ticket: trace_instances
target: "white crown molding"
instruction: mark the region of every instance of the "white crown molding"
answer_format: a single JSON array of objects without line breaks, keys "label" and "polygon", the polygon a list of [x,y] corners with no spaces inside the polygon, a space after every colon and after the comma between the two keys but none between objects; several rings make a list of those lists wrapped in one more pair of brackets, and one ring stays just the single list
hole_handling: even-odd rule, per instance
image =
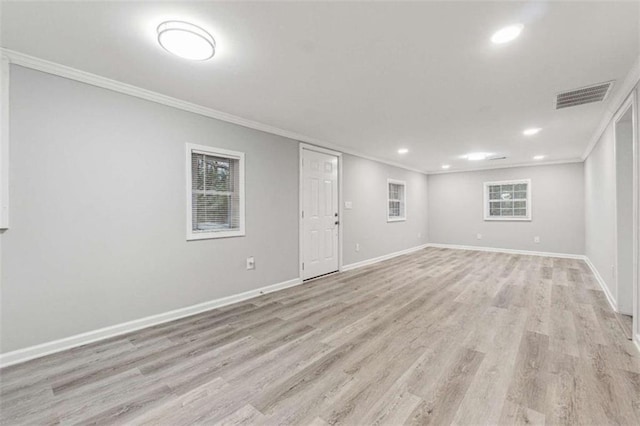
[{"label": "white crown molding", "polygon": [[8,49],[0,47],[0,53],[8,58],[10,63],[35,70],[81,82],[150,101],[182,110],[249,128],[280,136],[294,140],[322,147],[411,171],[426,174],[425,170],[413,168],[402,164],[368,155],[356,150],[269,125],[230,114],[162,94],[98,75]]},{"label": "white crown molding", "polygon": [[151,316],[79,334],[65,338],[5,353],[0,355],[0,368],[5,367],[91,343],[132,332],[144,328],[172,321],[204,312],[217,308],[246,300],[266,294],[302,284],[302,280],[296,278],[279,283],[229,296]]},{"label": "white crown molding", "polygon": [[13,64],[92,85],[186,111],[249,128],[284,137],[290,139],[333,150],[407,170],[424,174],[457,173],[461,172],[553,164],[560,164],[578,162],[582,162],[586,156],[582,159],[571,159],[543,162],[530,162],[497,166],[491,166],[468,169],[442,171],[413,168],[399,163],[368,155],[356,150],[337,144],[321,140],[301,134],[206,107],[108,78],[5,48],[0,48],[0,52]]},{"label": "white crown molding", "polygon": [[585,161],[581,159],[567,159],[565,160],[539,161],[533,162],[510,164],[508,164],[497,166],[480,167],[467,169],[446,170],[436,171],[427,172],[428,175],[433,175],[457,173],[461,173],[481,171],[489,170],[513,168],[530,167],[542,166],[551,165],[556,165],[580,163]]},{"label": "white crown molding", "polygon": [[604,116],[602,118],[599,125],[593,135],[582,157],[583,162],[587,158],[595,147],[604,132],[618,110],[629,96],[633,89],[637,86],[640,81],[640,55],[639,55],[623,81],[620,85],[617,90],[614,91],[614,96],[610,98],[607,104]]}]

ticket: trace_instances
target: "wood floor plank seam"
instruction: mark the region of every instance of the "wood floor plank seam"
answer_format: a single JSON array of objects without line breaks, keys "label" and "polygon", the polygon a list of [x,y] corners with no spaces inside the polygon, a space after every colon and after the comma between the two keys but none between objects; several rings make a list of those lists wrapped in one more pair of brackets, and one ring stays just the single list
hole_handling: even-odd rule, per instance
[{"label": "wood floor plank seam", "polygon": [[559,425],[605,424],[640,425],[640,356],[620,325],[590,269],[583,260],[429,247],[421,250],[234,304],[44,357],[0,370],[0,424],[310,424],[316,426],[331,424],[416,425],[536,424]]}]

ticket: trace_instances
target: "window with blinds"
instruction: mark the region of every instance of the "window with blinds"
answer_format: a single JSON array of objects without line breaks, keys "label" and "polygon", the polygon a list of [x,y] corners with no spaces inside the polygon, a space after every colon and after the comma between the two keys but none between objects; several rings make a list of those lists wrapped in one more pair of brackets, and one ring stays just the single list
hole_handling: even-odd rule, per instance
[{"label": "window with blinds", "polygon": [[530,194],[531,184],[530,178],[525,180],[521,180],[494,182],[485,182],[484,185],[485,220],[531,220],[531,198]]},{"label": "window with blinds", "polygon": [[403,181],[388,179],[387,185],[388,187],[388,213],[387,217],[388,221],[402,221],[406,219],[406,183]]},{"label": "window with blinds", "polygon": [[187,239],[198,239],[240,236],[244,235],[244,153],[188,144],[187,149],[188,188],[188,220]]}]

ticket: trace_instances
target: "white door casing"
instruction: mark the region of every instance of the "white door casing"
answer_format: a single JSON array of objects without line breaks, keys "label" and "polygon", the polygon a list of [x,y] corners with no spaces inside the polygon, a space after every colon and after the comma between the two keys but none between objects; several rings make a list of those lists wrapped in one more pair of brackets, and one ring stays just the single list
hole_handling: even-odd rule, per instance
[{"label": "white door casing", "polygon": [[331,154],[303,148],[301,152],[302,213],[301,211],[302,232],[301,245],[302,279],[308,279],[339,270],[339,202],[338,191],[339,185],[338,156]]}]

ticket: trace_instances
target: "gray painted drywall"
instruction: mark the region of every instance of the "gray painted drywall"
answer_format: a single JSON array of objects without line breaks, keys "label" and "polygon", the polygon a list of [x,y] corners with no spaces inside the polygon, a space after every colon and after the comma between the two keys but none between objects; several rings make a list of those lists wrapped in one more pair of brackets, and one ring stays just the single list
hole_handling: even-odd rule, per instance
[{"label": "gray painted drywall", "polygon": [[[620,299],[616,282],[616,237],[617,233],[616,224],[616,149],[614,128],[615,124],[613,118],[609,123],[600,137],[596,145],[585,161],[585,253],[602,278],[617,306]],[[631,227],[627,229],[629,237],[632,233]],[[638,90],[637,86],[634,90]]]},{"label": "gray painted drywall", "polygon": [[633,217],[633,132],[631,116],[633,111],[629,110],[616,125],[615,137],[616,141],[616,181],[617,215],[617,283],[618,288],[617,303],[620,312],[632,315],[633,303],[633,235],[632,231]]},{"label": "gray painted drywall", "polygon": [[[409,171],[350,155],[343,155],[343,200],[352,203],[352,209],[345,209],[343,216],[345,227],[343,231],[343,261],[346,265],[425,244],[428,242],[427,227],[427,175]],[[401,222],[387,222],[387,182],[388,178],[406,181],[407,194],[406,207],[407,219]],[[360,251],[356,251],[356,244],[360,244]]]},{"label": "gray painted drywall", "polygon": [[601,276],[614,299],[618,298],[615,283],[615,218],[615,183],[616,179],[615,172],[614,137],[613,123],[610,123],[605,130],[585,162],[585,253]]},{"label": "gray painted drywall", "polygon": [[[0,236],[0,354],[298,278],[298,142],[183,111],[118,93],[12,65],[10,97],[11,117],[11,155],[10,162],[11,228]],[[354,203],[343,219],[344,246],[353,248],[356,240],[363,246],[359,254],[345,248],[344,264],[380,256],[427,242],[426,201],[427,176],[345,154],[343,169],[344,197]],[[186,197],[185,146],[186,142],[242,151],[246,156],[246,237],[186,242]],[[408,220],[403,223],[386,224],[386,178],[406,179],[408,187]],[[255,256],[256,271],[245,270],[246,256]]]},{"label": "gray painted drywall", "polygon": [[[479,171],[430,175],[428,181],[429,242],[436,243],[536,251],[572,254],[584,254],[584,184],[582,163],[509,168]],[[483,212],[483,182],[531,178],[532,198],[532,221],[484,221]],[[534,243],[534,236],[540,236],[540,243]],[[482,234],[482,239],[477,239],[477,234]]]},{"label": "gray painted drywall", "polygon": [[[298,278],[298,144],[294,141],[20,67],[11,67],[11,153],[10,164],[11,228],[2,235],[1,347],[5,352]],[[186,242],[185,142],[243,151],[246,155],[246,237]],[[246,256],[255,256],[256,269],[248,272],[245,267]]]}]

